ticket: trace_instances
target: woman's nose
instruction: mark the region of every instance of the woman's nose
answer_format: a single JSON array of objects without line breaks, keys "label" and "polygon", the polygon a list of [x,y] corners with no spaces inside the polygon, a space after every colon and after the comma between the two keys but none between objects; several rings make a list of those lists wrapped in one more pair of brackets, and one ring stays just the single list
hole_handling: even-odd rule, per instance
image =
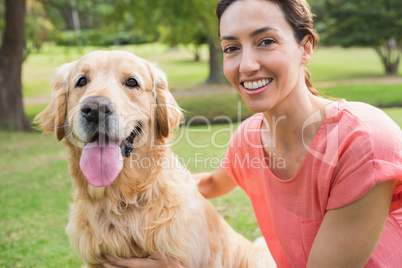
[{"label": "woman's nose", "polygon": [[243,49],[243,51],[239,69],[239,72],[245,74],[245,75],[249,75],[259,70],[260,68],[259,60],[256,54],[250,49]]}]

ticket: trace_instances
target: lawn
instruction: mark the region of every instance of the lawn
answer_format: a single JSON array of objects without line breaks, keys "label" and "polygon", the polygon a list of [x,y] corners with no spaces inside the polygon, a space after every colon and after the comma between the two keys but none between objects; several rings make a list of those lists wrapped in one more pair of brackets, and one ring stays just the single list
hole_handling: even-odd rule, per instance
[{"label": "lawn", "polygon": [[[193,55],[190,48],[181,47],[173,49],[161,44],[148,44],[146,45],[138,45],[115,47],[86,47],[81,49],[50,46],[44,46],[41,53],[32,53],[27,59],[23,67],[23,74],[24,96],[28,98],[50,95],[49,85],[49,81],[55,68],[65,63],[79,59],[82,55],[94,50],[108,50],[119,49],[126,50],[151,61],[156,63],[167,73],[171,91],[189,90],[200,87],[208,76],[208,52],[206,46],[202,47],[201,52],[201,62],[193,62]],[[332,81],[337,81],[353,79],[359,79],[379,77],[383,77],[383,69],[378,57],[373,49],[365,48],[353,48],[347,49],[335,47],[328,48],[322,47],[316,51],[312,61],[309,66],[312,76],[313,82]],[[398,75],[402,76],[402,67]]]},{"label": "lawn", "polygon": [[[79,267],[82,263],[70,247],[64,229],[68,219],[69,204],[72,199],[71,194],[73,190],[67,167],[67,155],[62,143],[56,142],[55,138],[35,132],[27,133],[0,130],[0,220],[0,267]],[[213,170],[224,154],[230,137],[239,122],[251,114],[235,92],[223,92],[214,94],[177,96],[178,103],[187,111],[186,115],[192,126],[180,128],[174,133],[177,137],[173,147],[182,162],[193,172]],[[370,78],[382,76],[382,68],[375,53],[369,49],[320,48],[309,66],[315,82]],[[207,49],[203,48],[201,62],[194,63],[190,51],[182,48],[174,49],[158,44],[153,45],[120,47],[159,64],[167,74],[173,91],[198,88],[208,76]],[[54,69],[63,63],[75,60],[83,54],[96,49],[116,49],[115,47],[105,48],[85,48],[81,50],[46,46],[42,53],[30,55],[24,66],[23,72],[24,94],[26,98],[48,97],[50,95],[49,80]],[[326,95],[349,100],[363,101],[382,107],[402,127],[402,108],[391,107],[402,104],[401,84],[392,85],[370,84],[341,86],[319,89]],[[235,189],[232,193],[212,201],[223,217],[238,231],[253,241],[260,233],[250,203],[246,196],[240,189]],[[32,104],[26,105],[27,116],[31,119],[47,105],[42,103]],[[193,126],[196,123],[205,123],[205,119],[213,123],[234,123],[197,126]]]}]

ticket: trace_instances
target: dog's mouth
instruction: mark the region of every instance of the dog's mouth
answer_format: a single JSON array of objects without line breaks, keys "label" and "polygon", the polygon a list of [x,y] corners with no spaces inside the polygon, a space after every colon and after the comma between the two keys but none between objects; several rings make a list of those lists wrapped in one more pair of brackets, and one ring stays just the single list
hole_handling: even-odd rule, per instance
[{"label": "dog's mouth", "polygon": [[123,168],[123,157],[129,157],[134,148],[133,143],[135,138],[138,136],[142,129],[141,123],[138,123],[128,137],[121,141],[116,141],[105,135],[95,134],[91,142],[86,144],[82,152],[80,162],[81,171],[82,171],[89,184],[96,187],[106,187],[113,183]]},{"label": "dog's mouth", "polygon": [[128,137],[121,142],[120,145],[121,152],[123,157],[129,157],[134,147],[133,146],[134,139],[139,135],[142,129],[142,124],[140,123],[138,123],[136,127],[133,130]]}]

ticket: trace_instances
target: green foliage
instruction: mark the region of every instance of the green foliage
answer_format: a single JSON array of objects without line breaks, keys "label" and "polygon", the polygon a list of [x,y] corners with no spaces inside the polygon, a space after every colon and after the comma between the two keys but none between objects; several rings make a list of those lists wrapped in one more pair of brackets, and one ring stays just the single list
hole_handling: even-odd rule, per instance
[{"label": "green foliage", "polygon": [[374,48],[381,58],[387,74],[397,74],[402,46],[402,1],[398,0],[378,0],[374,1],[368,0],[353,1],[345,0],[326,0],[326,8],[328,15],[326,22],[326,31],[322,30],[322,35],[328,43],[347,47],[354,46],[366,46]]},{"label": "green foliage", "polygon": [[[105,30],[99,29],[89,29],[80,31],[80,41],[82,45],[87,46],[110,46],[117,45],[136,44],[140,44],[147,43],[152,40],[146,39],[146,36],[139,34],[131,33],[124,31],[119,31],[111,33],[105,33]],[[55,39],[57,45],[62,46],[77,46],[77,37],[75,31],[64,31],[59,33]]]},{"label": "green foliage", "polygon": [[40,50],[44,42],[49,41],[54,39],[55,29],[53,24],[47,16],[42,4],[39,2],[31,0],[27,0],[27,10],[25,20],[25,36],[27,41],[27,45],[28,49],[34,48],[37,52]]},{"label": "green foliage", "polygon": [[328,12],[327,23],[327,29],[326,38],[330,43],[345,46],[367,46],[372,47],[381,46],[387,40],[393,38],[402,43],[402,1],[398,0],[375,0],[377,1],[367,0],[352,1],[346,0],[326,0],[326,4],[325,8]]}]

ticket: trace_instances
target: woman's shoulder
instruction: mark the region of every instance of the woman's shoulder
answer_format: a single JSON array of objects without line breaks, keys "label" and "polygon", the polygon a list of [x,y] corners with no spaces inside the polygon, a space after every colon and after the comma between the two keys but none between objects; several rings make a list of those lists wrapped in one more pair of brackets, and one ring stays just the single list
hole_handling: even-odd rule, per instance
[{"label": "woman's shoulder", "polygon": [[378,108],[368,104],[360,102],[352,102],[343,100],[339,102],[338,109],[340,113],[339,119],[339,123],[342,124],[348,125],[351,123],[355,127],[363,127],[367,129],[370,133],[375,134],[379,134],[384,133],[388,135],[391,134],[396,134],[399,138],[402,132],[400,128],[385,112]]},{"label": "woman's shoulder", "polygon": [[345,144],[359,143],[364,146],[369,146],[372,151],[377,153],[388,150],[395,151],[402,151],[402,132],[400,127],[383,111],[371,105],[360,102],[351,102],[343,100],[339,102],[337,118],[338,116],[338,128],[339,136],[342,140],[346,139],[348,142]]}]

